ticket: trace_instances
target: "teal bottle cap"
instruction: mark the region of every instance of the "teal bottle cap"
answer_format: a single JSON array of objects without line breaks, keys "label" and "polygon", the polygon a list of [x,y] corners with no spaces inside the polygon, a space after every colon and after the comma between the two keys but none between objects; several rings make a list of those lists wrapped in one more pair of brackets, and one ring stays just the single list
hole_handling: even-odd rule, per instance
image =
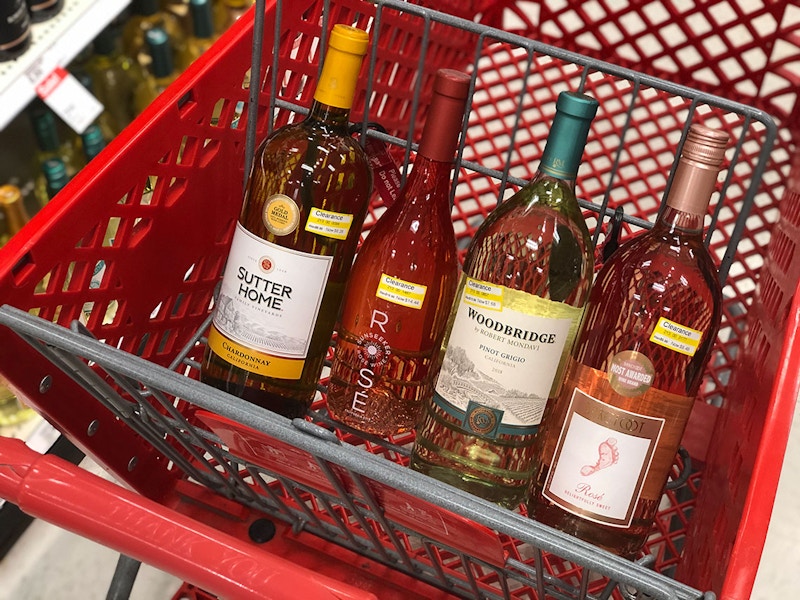
[{"label": "teal bottle cap", "polygon": [[556,106],[557,111],[561,112],[580,119],[585,119],[590,121],[595,117],[599,104],[597,100],[587,95],[580,93],[567,91],[559,94]]},{"label": "teal bottle cap", "polygon": [[192,16],[193,28],[193,32],[196,37],[202,39],[212,38],[214,34],[213,24],[212,7],[209,0],[190,0],[190,9]]},{"label": "teal bottle cap", "polygon": [[45,160],[42,164],[42,169],[44,174],[48,181],[52,180],[56,180],[63,177],[66,177],[66,168],[62,159],[52,158]]},{"label": "teal bottle cap", "polygon": [[153,27],[145,32],[145,40],[152,58],[151,69],[153,75],[157,78],[167,77],[173,72],[174,66],[172,50],[169,37],[167,33],[164,29],[157,27]]},{"label": "teal bottle cap", "polygon": [[584,94],[569,91],[560,93],[556,105],[556,114],[553,121],[539,169],[549,175],[563,179],[574,179],[576,175],[585,146],[591,122],[595,116],[599,105],[596,99]]}]

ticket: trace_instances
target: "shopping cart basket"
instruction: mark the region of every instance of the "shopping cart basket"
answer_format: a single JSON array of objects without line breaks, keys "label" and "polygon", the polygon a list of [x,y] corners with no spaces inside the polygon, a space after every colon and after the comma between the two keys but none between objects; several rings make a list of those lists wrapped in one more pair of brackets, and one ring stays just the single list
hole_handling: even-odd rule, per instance
[{"label": "shopping cart basket", "polygon": [[[255,20],[260,29],[261,13],[242,19],[0,251],[1,330],[0,369],[20,395],[86,452],[147,501],[174,511],[176,521],[191,530],[190,516],[208,541],[215,528],[223,546],[238,537],[237,556],[277,556],[380,597],[544,598],[625,597],[638,593],[655,598],[747,597],[760,553],[798,386],[794,341],[799,307],[792,303],[798,275],[794,262],[800,216],[797,179],[789,179],[790,139],[762,109],[472,20],[478,9],[495,25],[502,24],[490,5],[459,7],[465,19],[393,0],[296,1],[271,3],[264,15],[263,77],[249,74]],[[683,441],[694,468],[682,464],[684,484],[668,491],[643,559],[630,562],[407,469],[411,433],[384,440],[340,428],[324,412],[324,385],[308,419],[288,421],[195,381],[213,297],[239,210],[248,137],[244,123],[254,122],[259,136],[306,111],[327,29],[341,20],[371,29],[372,40],[354,113],[357,129],[388,145],[403,169],[407,167],[425,111],[434,72],[441,67],[463,68],[474,76],[469,118],[461,146],[453,218],[462,249],[493,205],[532,175],[543,146],[559,91],[580,88],[600,100],[578,179],[584,212],[600,248],[621,210],[623,238],[651,224],[690,121],[727,129],[734,140],[713,205],[707,238],[726,288],[725,319],[698,406]],[[155,560],[156,550],[111,539],[111,545],[143,560]],[[270,579],[256,593],[278,596],[296,577]],[[250,80],[263,82],[255,113],[247,109]],[[232,593],[210,576],[194,581],[220,594]],[[224,582],[234,580],[233,559],[215,566]],[[383,210],[385,199],[374,197],[367,227]],[[386,133],[367,128],[369,122],[380,122]],[[194,578],[184,563],[175,570]],[[714,420],[716,434],[706,451]]]}]

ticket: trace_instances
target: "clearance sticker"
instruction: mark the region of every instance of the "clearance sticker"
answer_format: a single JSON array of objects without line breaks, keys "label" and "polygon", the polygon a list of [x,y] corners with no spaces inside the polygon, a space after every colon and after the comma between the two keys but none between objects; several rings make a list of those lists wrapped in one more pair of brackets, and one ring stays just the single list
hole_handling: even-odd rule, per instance
[{"label": "clearance sticker", "polygon": [[653,332],[650,337],[650,341],[685,355],[694,356],[700,343],[702,336],[702,332],[679,324],[663,317],[660,317]]},{"label": "clearance sticker", "polygon": [[332,238],[342,240],[346,239],[353,221],[353,215],[344,213],[339,213],[312,207],[305,228],[306,231]]},{"label": "clearance sticker", "polygon": [[382,274],[380,280],[376,293],[377,297],[396,304],[416,309],[421,309],[423,304],[427,288],[426,286],[420,285],[405,281],[401,279]]},{"label": "clearance sticker", "polygon": [[492,285],[472,278],[467,278],[467,282],[463,294],[463,303],[490,310],[502,311],[503,290],[501,286]]}]

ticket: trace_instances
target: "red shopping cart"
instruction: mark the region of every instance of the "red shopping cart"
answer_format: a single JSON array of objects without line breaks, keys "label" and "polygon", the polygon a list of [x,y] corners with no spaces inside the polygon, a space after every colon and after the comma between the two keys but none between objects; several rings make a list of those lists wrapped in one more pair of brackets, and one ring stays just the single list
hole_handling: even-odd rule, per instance
[{"label": "red shopping cart", "polygon": [[[787,94],[756,92],[736,103],[744,76],[717,87],[657,76],[658,60],[641,70],[623,54],[608,62],[570,43],[548,45],[530,36],[558,39],[547,23],[592,25],[592,15],[582,11],[562,14],[539,2],[537,26],[505,20],[522,5],[472,4],[456,16],[393,0],[295,1],[270,3],[263,15],[251,11],[0,251],[0,369],[23,398],[136,494],[103,483],[99,490],[108,503],[150,515],[122,532],[120,512],[110,514],[104,528],[79,514],[90,509],[77,476],[49,460],[30,458],[11,440],[0,445],[3,457],[2,492],[27,510],[176,573],[222,597],[293,597],[300,580],[344,597],[623,598],[638,594],[657,598],[746,597],[750,592],[771,508],[798,386],[796,246],[800,237],[800,184],[790,171],[794,107],[772,111]],[[728,130],[734,142],[709,221],[708,239],[726,289],[725,319],[698,406],[684,441],[693,466],[664,497],[658,521],[641,561],[627,561],[406,469],[411,433],[385,439],[361,436],[330,421],[324,409],[324,378],[309,419],[288,421],[196,381],[208,318],[239,208],[248,138],[244,124],[253,113],[258,136],[306,111],[325,31],[341,20],[371,29],[372,37],[354,118],[364,133],[388,145],[403,169],[408,165],[436,68],[462,68],[474,77],[470,118],[461,147],[453,217],[462,248],[496,202],[529,177],[543,145],[556,96],[563,89],[583,89],[600,100],[578,182],[584,210],[600,246],[619,207],[624,213],[622,237],[650,225],[688,123],[697,121]],[[264,17],[263,77],[249,73],[254,27]],[[225,549],[196,554],[160,543],[173,525],[189,545]],[[56,493],[73,500],[69,516],[60,517],[48,481],[64,474]],[[607,34],[610,17],[630,21],[609,9],[594,29]],[[384,202],[375,196],[366,228],[380,215]],[[258,110],[250,113],[250,80],[264,81],[255,90]],[[789,18],[785,38],[797,40],[797,25]],[[377,120],[387,133],[365,129]],[[264,568],[277,573],[261,582]]]}]

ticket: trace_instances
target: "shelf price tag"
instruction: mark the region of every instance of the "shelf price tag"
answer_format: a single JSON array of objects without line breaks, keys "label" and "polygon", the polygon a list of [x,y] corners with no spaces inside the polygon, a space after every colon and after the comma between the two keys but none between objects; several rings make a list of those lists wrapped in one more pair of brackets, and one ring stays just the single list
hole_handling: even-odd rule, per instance
[{"label": "shelf price tag", "polygon": [[87,127],[99,117],[103,110],[103,105],[70,73],[62,67],[58,66],[47,68],[46,61],[39,60],[27,72],[28,77],[35,87],[37,95],[60,117],[74,130],[80,135]]}]

